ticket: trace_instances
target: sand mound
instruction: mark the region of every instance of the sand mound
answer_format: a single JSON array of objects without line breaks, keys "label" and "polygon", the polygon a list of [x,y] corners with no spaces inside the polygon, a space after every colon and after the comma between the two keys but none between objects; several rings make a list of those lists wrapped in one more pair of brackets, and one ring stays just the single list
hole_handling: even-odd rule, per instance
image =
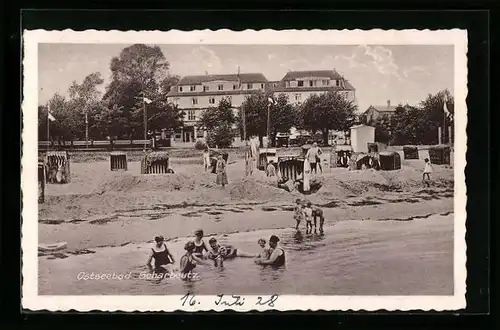
[{"label": "sand mound", "polygon": [[195,181],[190,177],[184,174],[149,175],[139,175],[141,176],[124,174],[117,177],[110,178],[101,183],[99,187],[101,193],[112,192],[126,192],[165,191],[188,190],[193,190],[195,187]]},{"label": "sand mound", "polygon": [[230,194],[231,199],[236,200],[263,200],[270,201],[278,197],[283,196],[288,193],[283,190],[264,183],[259,182],[252,178],[244,178],[246,179],[237,180],[231,183]]}]

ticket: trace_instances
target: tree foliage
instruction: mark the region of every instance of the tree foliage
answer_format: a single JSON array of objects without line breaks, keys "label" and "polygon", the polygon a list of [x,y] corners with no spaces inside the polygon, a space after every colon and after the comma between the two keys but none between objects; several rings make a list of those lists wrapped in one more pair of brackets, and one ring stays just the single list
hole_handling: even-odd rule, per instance
[{"label": "tree foliage", "polygon": [[262,137],[267,134],[267,121],[268,109],[270,120],[270,138],[274,145],[276,134],[280,132],[288,133],[291,127],[296,125],[298,117],[297,108],[288,102],[288,98],[285,94],[281,94],[274,98],[274,103],[270,103],[268,99],[273,96],[269,93],[259,92],[246,98],[241,107],[238,117],[238,124],[240,131],[242,131],[243,119],[242,114],[245,113],[245,118],[247,137],[254,136],[258,136],[262,147]]},{"label": "tree foliage", "polygon": [[342,94],[336,91],[332,91],[327,93],[319,95],[313,94],[306,100],[301,109],[301,118],[304,128],[311,130],[314,134],[318,131],[322,132],[324,143],[328,144],[328,134],[330,130],[346,130],[353,125],[356,119],[355,112],[357,108],[354,102],[350,101]]},{"label": "tree foliage", "polygon": [[[137,44],[123,49],[119,56],[112,59],[110,67],[112,75],[103,97],[98,87],[104,82],[99,72],[89,74],[80,84],[74,81],[68,90],[69,99],[57,94],[45,105],[39,107],[39,138],[47,139],[47,110],[49,106],[56,121],[50,123],[51,136],[60,140],[79,139],[85,139],[85,115],[87,113],[90,139],[121,138],[142,138],[144,133],[144,106],[148,117],[148,130],[174,129],[182,125],[183,112],[176,106],[167,102],[167,95],[173,85],[178,82],[179,77],[168,72],[170,67],[159,47]],[[154,102],[146,104],[142,101],[144,96]]]},{"label": "tree foliage", "polygon": [[210,147],[218,146],[219,147],[230,147],[234,141],[234,133],[232,127],[235,121],[235,116],[229,99],[223,97],[217,107],[210,107],[204,111],[201,117],[201,123],[207,130],[207,142]]}]

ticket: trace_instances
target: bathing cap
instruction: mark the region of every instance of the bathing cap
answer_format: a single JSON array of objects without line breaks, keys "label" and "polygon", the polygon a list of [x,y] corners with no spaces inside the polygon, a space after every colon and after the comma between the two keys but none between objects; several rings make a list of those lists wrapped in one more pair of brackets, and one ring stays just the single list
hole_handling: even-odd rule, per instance
[{"label": "bathing cap", "polygon": [[214,238],[212,238],[209,240],[209,244],[215,243],[218,241]]},{"label": "bathing cap", "polygon": [[195,245],[193,241],[188,241],[185,245],[184,249],[187,251],[193,250],[195,247]]},{"label": "bathing cap", "polygon": [[279,242],[279,238],[275,235],[272,235],[269,240],[269,242],[271,242],[275,243]]},{"label": "bathing cap", "polygon": [[156,236],[155,239],[156,242],[159,243],[163,241],[164,241],[164,237],[162,236]]}]

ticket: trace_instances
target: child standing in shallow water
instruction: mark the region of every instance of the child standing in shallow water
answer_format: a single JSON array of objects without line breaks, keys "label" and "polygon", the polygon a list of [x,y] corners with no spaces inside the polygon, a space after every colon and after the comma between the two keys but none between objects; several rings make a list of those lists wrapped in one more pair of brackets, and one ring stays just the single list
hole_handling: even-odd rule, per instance
[{"label": "child standing in shallow water", "polygon": [[300,223],[302,220],[304,215],[303,214],[303,208],[301,204],[301,200],[299,199],[296,200],[296,205],[294,211],[294,218],[296,221],[296,230],[298,230]]},{"label": "child standing in shallow water", "polygon": [[308,202],[306,207],[304,208],[304,212],[306,223],[306,234],[308,233],[312,233],[312,206],[311,202]]},{"label": "child standing in shallow water", "polygon": [[[423,175],[423,183],[427,185],[428,188],[430,185],[430,181],[431,179],[429,174],[433,172],[433,168],[428,158],[426,158],[425,161],[425,163]],[[427,181],[426,179],[427,177]]]}]

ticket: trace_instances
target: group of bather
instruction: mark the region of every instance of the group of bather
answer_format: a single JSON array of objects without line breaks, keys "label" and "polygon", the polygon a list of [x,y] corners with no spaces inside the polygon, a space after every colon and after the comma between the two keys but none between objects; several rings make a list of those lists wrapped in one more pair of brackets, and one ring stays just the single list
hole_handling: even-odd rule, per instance
[{"label": "group of bather", "polygon": [[[285,265],[285,253],[283,249],[278,246],[279,238],[274,235],[270,236],[268,247],[265,240],[260,238],[257,242],[261,249],[261,252],[257,254],[248,253],[241,250],[230,244],[220,244],[214,236],[208,240],[208,247],[205,243],[203,230],[196,230],[194,239],[187,242],[184,247],[186,252],[180,259],[178,271],[182,274],[190,274],[199,265],[208,265],[212,264],[216,267],[223,267],[225,261],[239,257],[248,258],[254,258],[256,264],[264,265],[281,266]],[[148,258],[147,264],[150,268],[154,258],[154,271],[160,271],[173,272],[177,270],[174,267],[175,261],[174,257],[166,245],[164,238],[161,236],[157,236]]]}]

